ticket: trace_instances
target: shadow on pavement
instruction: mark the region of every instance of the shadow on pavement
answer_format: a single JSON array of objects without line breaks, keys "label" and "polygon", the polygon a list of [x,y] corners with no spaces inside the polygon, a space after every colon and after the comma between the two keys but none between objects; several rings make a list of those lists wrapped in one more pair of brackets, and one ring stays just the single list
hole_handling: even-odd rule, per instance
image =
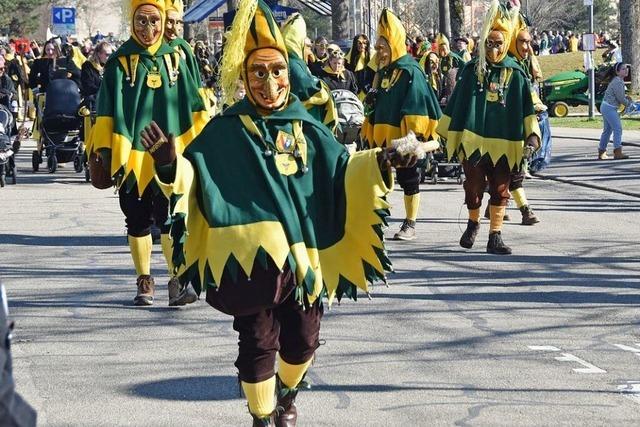
[{"label": "shadow on pavement", "polygon": [[219,401],[241,399],[237,377],[231,376],[206,376],[204,377],[182,377],[150,382],[139,384],[130,388],[128,392],[137,396],[152,399],[182,401]]},{"label": "shadow on pavement", "polygon": [[100,247],[109,246],[127,246],[127,239],[124,234],[115,236],[44,236],[20,234],[12,234],[4,233],[0,235],[0,244],[24,245],[33,246],[54,246],[58,247],[79,246],[96,246]]}]

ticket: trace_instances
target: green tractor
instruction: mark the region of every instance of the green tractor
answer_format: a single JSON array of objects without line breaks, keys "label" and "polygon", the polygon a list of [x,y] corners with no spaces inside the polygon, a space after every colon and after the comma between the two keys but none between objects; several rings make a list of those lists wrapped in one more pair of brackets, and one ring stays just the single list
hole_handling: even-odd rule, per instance
[{"label": "green tractor", "polygon": [[[555,117],[565,117],[568,115],[570,106],[574,107],[582,105],[589,105],[589,79],[587,74],[581,70],[561,72],[542,82],[541,89],[541,99],[548,108],[550,116]],[[611,64],[602,64],[595,69],[595,78],[596,82],[595,86],[596,94],[595,104],[598,111],[600,110],[600,106],[610,79],[609,72],[612,66]],[[628,85],[630,81],[629,77],[624,81]]]},{"label": "green tractor", "polygon": [[[573,107],[583,105],[589,105],[589,80],[588,75],[581,71],[568,71],[559,73],[542,82],[541,99],[547,105],[549,113],[552,117],[566,117],[569,112],[569,106]],[[600,104],[604,95],[604,91],[598,83],[598,79],[596,76],[596,105],[599,111]],[[596,71],[596,75],[600,74]],[[604,89],[607,89],[605,84]]]}]

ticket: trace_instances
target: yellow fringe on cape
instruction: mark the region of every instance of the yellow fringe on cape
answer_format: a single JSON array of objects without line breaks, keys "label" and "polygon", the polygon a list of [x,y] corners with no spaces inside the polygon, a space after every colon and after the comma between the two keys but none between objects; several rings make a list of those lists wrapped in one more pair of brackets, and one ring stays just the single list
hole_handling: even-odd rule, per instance
[{"label": "yellow fringe on cape", "polygon": [[400,126],[395,126],[387,124],[372,124],[366,119],[362,128],[361,133],[364,138],[369,144],[371,148],[378,147],[389,146],[391,140],[402,138],[407,135],[409,131],[413,131],[418,137],[422,137],[429,140],[437,138],[436,128],[438,125],[438,120],[431,119],[427,116],[415,115],[405,115],[401,121]]},{"label": "yellow fringe on cape", "polygon": [[188,234],[184,243],[185,264],[179,267],[179,275],[196,263],[200,278],[206,277],[205,268],[209,268],[215,282],[220,285],[226,263],[232,254],[246,275],[250,275],[258,249],[262,246],[279,269],[283,267],[290,253],[296,261],[296,275],[298,282],[302,282],[309,268],[313,269],[316,277],[313,293],[307,295],[311,303],[321,295],[324,283],[331,303],[335,295],[341,276],[363,290],[369,291],[363,265],[364,260],[382,274],[384,270],[373,248],[383,248],[383,244],[372,226],[383,222],[375,211],[389,208],[389,204],[381,198],[393,188],[393,177],[388,177],[392,184],[387,187],[380,173],[376,157],[378,150],[369,150],[356,153],[349,158],[345,179],[347,212],[343,238],[331,247],[319,251],[315,248],[307,248],[303,242],[289,244],[282,223],[275,221],[262,221],[249,224],[211,228],[199,208],[197,198],[198,190],[193,167],[189,161],[179,154],[174,183],[166,184],[156,179],[165,196],[180,195],[172,212],[183,214]]}]

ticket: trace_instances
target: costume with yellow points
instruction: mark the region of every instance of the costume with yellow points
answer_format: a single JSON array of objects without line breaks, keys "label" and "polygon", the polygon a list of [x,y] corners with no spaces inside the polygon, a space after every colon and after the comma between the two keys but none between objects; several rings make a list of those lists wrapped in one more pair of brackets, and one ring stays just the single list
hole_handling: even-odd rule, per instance
[{"label": "costume with yellow points", "polygon": [[[527,18],[523,15],[519,14],[516,21],[516,25],[509,48],[509,53],[521,66],[527,75],[527,78],[531,86],[531,94],[541,131],[543,144],[546,141],[547,148],[550,142],[550,128],[549,130],[547,107],[542,103],[535,86],[536,81],[542,80],[542,74],[537,59],[533,54],[531,46],[531,36],[528,28],[529,26]],[[525,176],[525,169],[511,174],[511,181],[509,189],[517,207],[522,213],[522,225],[533,225],[539,222],[538,218],[533,212],[527,199],[523,184]]]},{"label": "costume with yellow points", "polygon": [[540,132],[531,97],[530,87],[526,74],[514,59],[506,55],[514,29],[513,11],[509,11],[497,0],[493,0],[485,18],[480,44],[479,57],[466,64],[464,68],[438,127],[438,131],[446,140],[447,153],[450,158],[456,155],[461,159],[465,172],[465,201],[469,210],[469,219],[467,228],[460,241],[460,245],[466,248],[472,248],[479,229],[479,210],[487,182],[491,196],[490,209],[491,226],[487,251],[496,254],[509,254],[512,250],[502,242],[501,233],[503,218],[510,195],[508,189],[511,171],[519,171],[523,163],[524,144],[536,146],[540,139]]},{"label": "costume with yellow points", "polygon": [[234,316],[234,327],[239,333],[239,354],[236,364],[250,410],[257,422],[268,421],[275,409],[274,397],[276,382],[274,364],[279,350],[278,403],[286,411],[278,416],[295,421],[293,399],[317,348],[323,298],[356,297],[356,287],[367,290],[367,281],[383,277],[384,270],[389,267],[381,238],[381,228],[388,205],[383,199],[392,184],[391,174],[382,175],[376,158],[380,150],[363,151],[350,156],[342,145],[338,144],[329,129],[313,118],[294,94],[289,93],[287,47],[268,6],[263,1],[241,0],[226,42],[235,48],[226,50],[223,59],[222,83],[229,98],[239,77],[245,82],[248,96],[230,107],[211,121],[196,140],[172,164],[157,167],[161,187],[171,201],[174,259],[182,282],[191,281],[198,290],[206,291],[206,301],[217,309]]},{"label": "costume with yellow points", "polygon": [[177,148],[180,152],[190,143],[206,124],[208,116],[198,92],[198,88],[187,70],[186,64],[179,54],[163,41],[165,6],[164,0],[132,0],[131,9],[132,37],[113,54],[105,65],[104,76],[97,98],[97,117],[89,138],[87,149],[89,153],[98,153],[119,187],[120,206],[125,216],[131,251],[138,276],[138,294],[134,302],[138,305],[148,305],[153,303],[154,282],[150,275],[150,265],[152,245],[150,230],[154,217],[156,225],[161,228],[165,256],[169,255],[168,226],[164,225],[168,214],[168,202],[155,184],[153,160],[140,143],[140,131],[153,119],[169,132],[176,136],[178,144]]},{"label": "costume with yellow points", "polygon": [[[464,65],[466,61],[457,53],[451,51],[450,43],[448,39],[445,35],[440,33],[436,38],[436,42],[438,49],[437,53],[439,58],[438,67],[440,78],[441,87],[439,93],[441,104],[446,105],[455,87],[457,76],[459,71]],[[428,74],[430,74],[429,65],[427,62],[429,55],[424,55],[420,61],[421,68]]]},{"label": "costume with yellow points", "polygon": [[[365,119],[361,133],[364,142],[370,147],[379,147],[390,146],[392,140],[404,137],[412,130],[418,138],[429,140],[436,137],[435,131],[441,111],[434,93],[418,63],[407,52],[405,44],[406,32],[400,20],[389,9],[384,9],[379,20],[377,46],[384,44],[386,50],[385,54],[388,58],[388,64],[380,67],[374,80],[374,91],[365,100]],[[400,231],[394,238],[404,240],[415,239],[415,223],[418,214],[420,198],[419,190],[420,174],[418,167],[397,169],[398,184],[404,189],[406,215]],[[375,57],[380,58],[380,51]]]},{"label": "costume with yellow points", "polygon": [[283,24],[281,32],[285,42],[289,58],[291,92],[299,98],[311,116],[328,127],[333,131],[337,125],[337,113],[334,99],[328,86],[321,80],[312,74],[303,58],[304,57],[305,41],[307,30],[306,24],[302,15],[295,13]]}]

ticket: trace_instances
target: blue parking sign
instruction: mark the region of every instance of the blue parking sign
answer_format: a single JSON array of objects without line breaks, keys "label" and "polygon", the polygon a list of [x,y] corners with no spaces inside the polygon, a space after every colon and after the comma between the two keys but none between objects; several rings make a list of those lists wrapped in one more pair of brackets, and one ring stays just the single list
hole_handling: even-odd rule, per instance
[{"label": "blue parking sign", "polygon": [[75,24],[76,18],[76,8],[56,7],[52,8],[52,22],[55,26],[55,24]]}]

